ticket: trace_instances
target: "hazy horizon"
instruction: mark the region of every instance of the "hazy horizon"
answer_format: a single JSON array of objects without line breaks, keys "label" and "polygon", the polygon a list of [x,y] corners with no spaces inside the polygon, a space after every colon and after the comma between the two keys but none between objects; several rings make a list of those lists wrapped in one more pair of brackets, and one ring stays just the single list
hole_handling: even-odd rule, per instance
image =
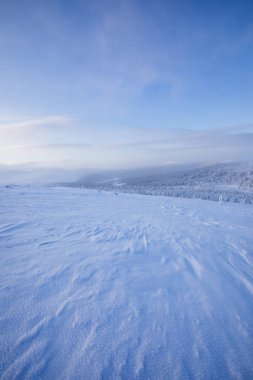
[{"label": "hazy horizon", "polygon": [[0,165],[0,184],[4,185],[13,184],[55,183],[60,182],[75,182],[88,175],[105,175],[109,178],[111,176],[118,176],[123,179],[125,175],[132,175],[141,177],[146,176],[161,175],[167,177],[171,173],[186,172],[190,170],[220,166],[224,166],[224,170],[227,165],[237,166],[243,164],[242,168],[247,170],[253,165],[253,161],[211,161],[209,162],[199,162],[179,164],[154,165],[129,168],[116,168],[112,169],[94,168],[87,168],[83,167],[77,168],[66,168],[41,166],[36,163],[13,165]]}]

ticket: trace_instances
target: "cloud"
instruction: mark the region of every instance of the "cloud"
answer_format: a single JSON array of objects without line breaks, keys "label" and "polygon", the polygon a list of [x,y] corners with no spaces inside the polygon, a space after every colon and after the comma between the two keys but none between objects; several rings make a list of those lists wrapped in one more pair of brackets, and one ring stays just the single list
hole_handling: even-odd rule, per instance
[{"label": "cloud", "polygon": [[[157,129],[141,128],[129,129],[112,127],[108,130],[92,127],[81,126],[73,122],[70,129],[70,124],[62,125],[61,121],[68,121],[60,118],[41,118],[37,122],[17,123],[15,131],[19,128],[27,130],[28,126],[32,126],[32,134],[22,132],[21,136],[15,135],[15,143],[11,142],[12,128],[4,128],[7,140],[0,148],[1,163],[14,165],[34,162],[48,166],[57,165],[63,168],[67,166],[77,167],[105,169],[112,168],[128,168],[155,165],[161,165],[167,162],[175,162],[179,163],[211,161],[215,162],[227,160],[232,161],[253,160],[253,124],[235,126],[217,129],[195,130]],[[49,128],[43,128],[53,122],[61,127],[55,129],[54,125]]]},{"label": "cloud", "polygon": [[13,128],[27,128],[45,126],[59,125],[63,125],[68,123],[72,120],[70,118],[63,116],[50,116],[46,117],[42,117],[40,118],[30,119],[20,120],[16,119],[16,122],[3,123],[1,124],[0,122],[0,129]]},{"label": "cloud", "polygon": [[0,147],[4,148],[10,146],[24,146],[41,144],[56,143],[61,133],[60,131],[70,126],[72,121],[70,118],[63,116],[47,116],[47,117],[23,119],[14,121],[16,122],[11,121],[3,123],[0,123]]},{"label": "cloud", "polygon": [[[152,18],[148,10],[150,6],[144,7],[134,1],[111,1],[98,5],[97,1],[88,11],[91,16],[95,15],[89,34],[85,34],[85,46],[81,38],[76,38],[74,53],[79,52],[79,59],[82,63],[79,68],[79,75],[78,80],[84,92],[89,91],[94,97],[96,102],[95,107],[111,107],[126,105],[142,94],[148,86],[160,82],[167,84],[171,92],[177,93],[183,86],[184,80],[181,75],[176,74],[175,62],[181,60],[180,45],[175,43],[171,37],[169,29],[165,31],[166,38],[161,39],[163,27],[168,28],[167,24],[162,26]],[[169,16],[168,23],[172,23],[173,19]]]}]

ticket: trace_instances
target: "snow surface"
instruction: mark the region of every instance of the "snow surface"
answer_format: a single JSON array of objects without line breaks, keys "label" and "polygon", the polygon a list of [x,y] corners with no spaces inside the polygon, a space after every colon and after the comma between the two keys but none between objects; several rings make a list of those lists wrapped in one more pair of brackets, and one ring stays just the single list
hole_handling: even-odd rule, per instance
[{"label": "snow surface", "polygon": [[32,187],[1,187],[0,192],[0,333],[0,379],[249,379],[253,377],[253,206],[233,204],[221,204],[207,201],[129,194],[101,193],[68,188]]}]

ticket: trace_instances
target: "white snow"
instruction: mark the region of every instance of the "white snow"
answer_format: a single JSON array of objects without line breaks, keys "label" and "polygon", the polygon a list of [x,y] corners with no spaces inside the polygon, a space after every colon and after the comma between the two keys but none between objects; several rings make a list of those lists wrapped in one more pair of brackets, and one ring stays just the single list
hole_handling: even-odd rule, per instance
[{"label": "white snow", "polygon": [[19,187],[0,188],[0,375],[1,379],[247,379],[253,378],[253,207],[248,205],[228,204],[197,200],[128,194],[98,193],[77,188]]}]

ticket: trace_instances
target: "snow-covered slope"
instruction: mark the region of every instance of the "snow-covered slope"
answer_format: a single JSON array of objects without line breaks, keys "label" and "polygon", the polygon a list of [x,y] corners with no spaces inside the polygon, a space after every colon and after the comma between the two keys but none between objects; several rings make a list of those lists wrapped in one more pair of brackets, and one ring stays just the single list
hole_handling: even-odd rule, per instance
[{"label": "snow-covered slope", "polygon": [[68,188],[26,187],[1,188],[0,189],[0,286],[0,379],[209,379],[253,379],[253,208],[246,205],[222,204],[194,199],[184,199],[123,194],[101,193]]}]

